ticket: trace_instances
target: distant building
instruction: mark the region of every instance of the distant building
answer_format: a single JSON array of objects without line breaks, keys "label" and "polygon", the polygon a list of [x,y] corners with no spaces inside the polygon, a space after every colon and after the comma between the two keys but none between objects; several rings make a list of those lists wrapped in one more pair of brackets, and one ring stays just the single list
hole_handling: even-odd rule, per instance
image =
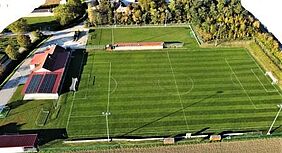
[{"label": "distant building", "polygon": [[163,49],[164,45],[164,42],[138,42],[134,43],[119,43],[113,44],[111,48],[113,48],[111,49],[115,51],[130,50],[148,50]]},{"label": "distant building", "polygon": [[65,69],[69,60],[70,52],[67,52],[64,48],[57,45],[54,45],[43,52],[35,54],[30,64],[30,68],[32,72],[27,80],[27,81],[23,88],[22,93],[24,96],[24,100],[41,99],[58,99],[60,89],[63,83]]},{"label": "distant building", "polygon": [[0,135],[0,152],[3,153],[11,153],[28,152],[36,152],[38,151],[37,146],[37,134],[26,134],[22,135]]}]

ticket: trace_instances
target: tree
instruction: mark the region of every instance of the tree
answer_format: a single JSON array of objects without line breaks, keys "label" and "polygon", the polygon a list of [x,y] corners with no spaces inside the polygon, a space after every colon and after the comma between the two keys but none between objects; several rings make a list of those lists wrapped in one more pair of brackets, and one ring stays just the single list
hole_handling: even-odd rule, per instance
[{"label": "tree", "polygon": [[31,46],[31,40],[29,36],[27,35],[26,35],[21,34],[17,36],[17,41],[21,48],[22,47],[23,47],[27,49]]},{"label": "tree", "polygon": [[22,18],[16,21],[10,25],[9,25],[8,29],[12,31],[14,33],[23,33],[27,31],[28,29],[28,25],[26,20]]},{"label": "tree", "polygon": [[34,31],[32,31],[31,34],[32,39],[33,37],[33,41],[37,40],[43,37],[43,33],[38,30]]},{"label": "tree", "polygon": [[91,25],[91,26],[95,25],[95,17],[94,10],[93,10],[91,5],[89,2],[87,11],[88,13],[88,18]]},{"label": "tree", "polygon": [[83,13],[83,9],[81,0],[68,0],[68,1],[67,5],[71,7],[74,13],[80,15]]},{"label": "tree", "polygon": [[0,75],[2,75],[4,73],[5,69],[5,68],[1,63],[0,66]]},{"label": "tree", "polygon": [[6,48],[5,51],[5,52],[11,60],[17,60],[19,56],[19,52],[18,51],[15,47],[15,46],[9,44]]},{"label": "tree", "polygon": [[68,24],[76,18],[79,15],[74,12],[73,11],[73,7],[71,5],[63,4],[64,5],[60,5],[54,9],[54,16],[57,21],[63,26]]}]

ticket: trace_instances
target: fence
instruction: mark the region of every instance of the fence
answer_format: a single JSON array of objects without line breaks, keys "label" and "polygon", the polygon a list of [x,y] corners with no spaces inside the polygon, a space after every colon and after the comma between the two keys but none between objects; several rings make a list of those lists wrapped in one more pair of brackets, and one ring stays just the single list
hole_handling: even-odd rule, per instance
[{"label": "fence", "polygon": [[105,49],[105,45],[87,45],[86,49],[92,49],[97,50],[101,50]]}]

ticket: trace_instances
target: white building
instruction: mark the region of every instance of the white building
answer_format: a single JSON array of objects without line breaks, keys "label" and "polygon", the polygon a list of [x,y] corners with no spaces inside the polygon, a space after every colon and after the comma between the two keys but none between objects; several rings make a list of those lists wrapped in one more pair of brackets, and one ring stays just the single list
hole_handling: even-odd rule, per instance
[{"label": "white building", "polygon": [[137,43],[119,43],[113,44],[113,50],[116,51],[133,50],[156,50],[163,49],[164,45],[164,42],[141,42]]},{"label": "white building", "polygon": [[262,24],[266,27],[267,27],[268,31],[271,32],[282,44],[282,23],[280,17],[281,19],[281,11],[282,1],[280,0],[241,0],[242,6],[250,12],[258,19],[259,19]]}]

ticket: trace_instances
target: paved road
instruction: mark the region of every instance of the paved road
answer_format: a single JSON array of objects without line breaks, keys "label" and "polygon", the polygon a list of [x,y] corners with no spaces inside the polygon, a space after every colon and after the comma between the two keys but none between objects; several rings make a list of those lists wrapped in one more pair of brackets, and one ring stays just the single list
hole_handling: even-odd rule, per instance
[{"label": "paved road", "polygon": [[[53,36],[41,46],[36,51],[36,52],[40,52],[45,50],[48,46],[55,44],[65,47],[71,48],[74,49],[85,49],[88,37],[88,29],[83,28],[83,24],[81,24],[71,28],[60,31],[52,32],[43,32],[46,34],[53,34]],[[20,85],[25,83],[27,79],[28,76],[31,72],[29,68],[29,64],[32,58],[32,56],[28,58],[27,58],[10,79],[4,86],[0,91],[0,95],[1,99],[0,102],[0,106],[6,105],[9,101],[18,87]],[[73,41],[73,37],[74,33],[75,30],[80,30],[82,34],[78,41]]]}]

